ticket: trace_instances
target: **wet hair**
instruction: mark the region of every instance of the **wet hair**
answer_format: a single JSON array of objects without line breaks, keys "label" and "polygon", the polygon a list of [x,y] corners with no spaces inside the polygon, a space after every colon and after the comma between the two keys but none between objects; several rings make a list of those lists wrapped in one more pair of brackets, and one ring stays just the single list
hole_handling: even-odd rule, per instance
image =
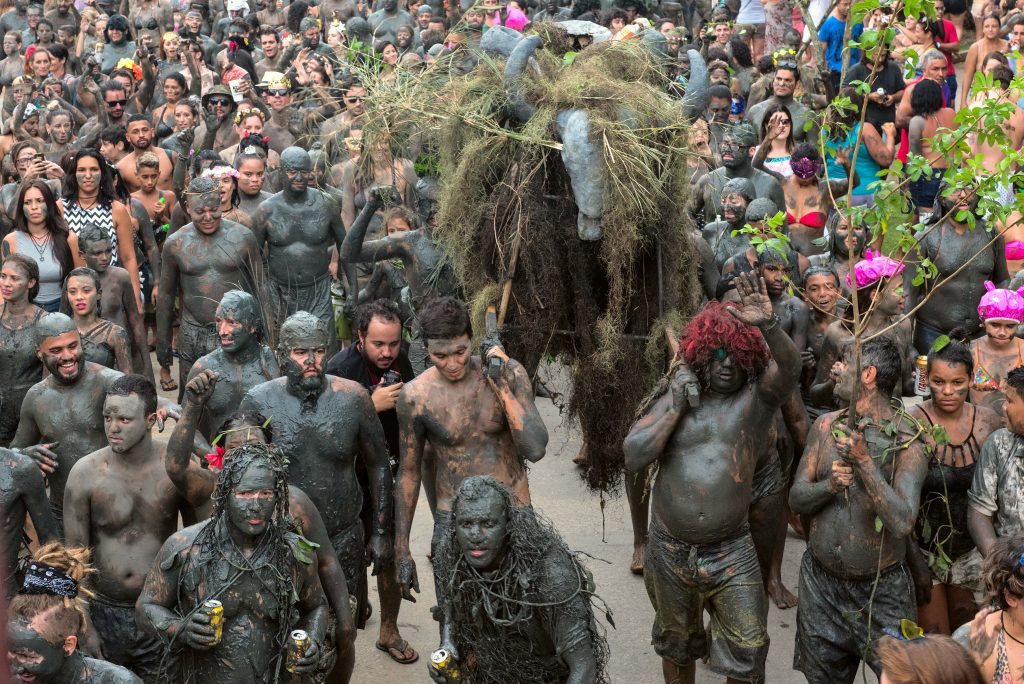
[{"label": "wet hair", "polygon": [[746,218],[747,222],[763,221],[774,217],[779,211],[777,205],[770,199],[766,197],[755,197],[748,205],[746,213]]},{"label": "wet hair", "polygon": [[28,191],[34,188],[40,192],[46,209],[45,225],[51,241],[53,255],[55,259],[61,266],[61,278],[75,267],[69,241],[70,231],[58,208],[56,198],[50,186],[43,179],[36,178],[22,183],[19,189],[17,202],[14,208],[13,222],[16,230],[29,234],[27,221],[24,211],[23,204]]},{"label": "wet hair", "polygon": [[[751,124],[745,121],[742,121],[726,129],[722,139],[728,138],[745,147],[753,147],[758,143],[757,135]],[[731,92],[729,97],[731,98]]]},{"label": "wet hair", "polygon": [[734,61],[739,68],[749,68],[753,66],[752,55],[751,50],[743,40],[738,37],[732,37],[729,43]]},{"label": "wet hair", "polygon": [[709,98],[726,99],[732,99],[732,92],[727,85],[717,84],[712,86],[708,90]]},{"label": "wet hair", "polygon": [[386,230],[387,226],[392,220],[399,219],[404,220],[409,226],[411,231],[419,226],[419,220],[416,214],[403,206],[400,205],[389,208],[383,212],[381,219],[381,224]]},{"label": "wet hair", "polygon": [[136,113],[128,116],[126,120],[126,124],[125,128],[127,129],[127,127],[134,123],[140,122],[144,122],[151,127],[152,127],[151,121],[149,116],[145,114],[141,113]]},{"label": "wet hair", "polygon": [[357,311],[356,319],[357,323],[357,329],[360,335],[365,335],[368,331],[369,324],[375,316],[389,323],[398,323],[400,326],[402,320],[398,306],[393,301],[381,298],[371,302],[361,305]]},{"label": "wet hair", "polygon": [[744,198],[748,204],[756,197],[756,190],[752,183],[749,179],[742,177],[737,177],[727,181],[724,185],[720,196],[723,197],[734,194],[738,195]]},{"label": "wet hair", "polygon": [[160,166],[160,161],[153,152],[147,152],[138,156],[136,160],[136,169],[138,170],[144,168],[150,168],[159,170]]},{"label": "wet hair", "polygon": [[941,86],[935,82],[927,78],[923,78],[914,86],[911,97],[911,110],[914,115],[926,116],[939,111],[944,106]]},{"label": "wet hair", "polygon": [[945,634],[928,634],[912,640],[902,640],[889,636],[882,636],[877,645],[877,652],[883,671],[891,684],[983,684],[982,674],[977,664],[965,648]]},{"label": "wet hair", "polygon": [[[236,430],[248,428],[257,429],[261,432],[267,444],[273,443],[273,430],[271,425],[263,415],[255,410],[236,410],[227,416],[221,424],[217,431],[216,435],[223,435]],[[221,444],[223,447],[223,440]]]},{"label": "wet hair", "polygon": [[[521,672],[531,675],[510,678],[520,682],[553,681],[544,675],[541,656],[509,648],[502,634],[514,634],[555,607],[569,619],[588,624],[586,639],[592,647],[594,672],[592,681],[603,684],[609,681],[606,669],[609,653],[606,641],[594,618],[594,603],[602,603],[595,593],[589,572],[551,524],[531,508],[523,506],[510,489],[490,476],[470,476],[461,482],[451,504],[452,524],[445,529],[434,556],[434,569],[447,599],[453,638],[459,653],[474,653],[476,662],[459,663],[467,670],[468,681],[504,681],[494,675]],[[507,523],[504,546],[496,581],[486,578],[468,564],[458,540],[456,518],[464,503],[478,500],[494,495],[500,499]],[[564,568],[557,583],[537,582],[538,569],[546,567]],[[491,676],[481,677],[481,669]]]},{"label": "wet hair", "polygon": [[309,4],[304,0],[297,0],[286,7],[286,25],[290,33],[302,33],[300,26],[302,19],[308,14],[309,8]]},{"label": "wet hair", "polygon": [[[231,176],[233,188],[230,199],[230,205],[233,209],[238,206],[240,202],[240,191],[239,193],[237,178]],[[210,165],[209,169],[225,168],[234,170],[233,165],[225,161],[219,159]]]},{"label": "wet hair", "polygon": [[109,396],[129,396],[134,394],[139,397],[142,402],[145,416],[149,416],[157,411],[157,394],[153,382],[147,377],[136,374],[124,374],[116,379],[109,387],[105,393]]},{"label": "wet hair", "polygon": [[111,78],[104,82],[100,89],[101,95],[101,99],[105,100],[106,95],[112,92],[123,92],[127,95],[127,90],[125,85],[115,79]]},{"label": "wet hair", "polygon": [[466,304],[454,297],[446,296],[434,299],[426,304],[418,315],[424,341],[429,347],[429,340],[439,340],[452,339],[465,335],[472,337],[472,324]]},{"label": "wet hair", "polygon": [[4,264],[15,264],[21,268],[27,280],[35,280],[35,285],[30,288],[27,293],[29,301],[33,301],[38,294],[40,287],[40,276],[38,263],[33,259],[25,254],[17,253],[13,253],[5,258]]},{"label": "wet hair", "polygon": [[1003,90],[1009,89],[1014,76],[1012,71],[1008,66],[1001,64],[997,65],[991,70],[990,75],[992,77],[993,81],[999,84]]},{"label": "wet hair", "polygon": [[998,537],[983,562],[982,572],[986,593],[983,605],[1005,610],[1009,608],[1005,595],[1007,593],[1020,599],[1024,599],[1024,566],[1021,561],[1024,556],[1024,536]]},{"label": "wet hair", "polygon": [[821,155],[816,144],[804,141],[795,145],[791,151],[791,159],[803,159],[805,158],[814,161],[821,160]]},{"label": "wet hair", "polygon": [[742,323],[731,314],[725,304],[711,300],[682,330],[677,358],[682,358],[699,377],[703,386],[707,387],[710,382],[711,361],[717,349],[724,348],[730,357],[754,379],[766,369],[771,359],[770,352],[760,332],[754,327]]},{"label": "wet hair", "polygon": [[127,137],[126,127],[118,125],[114,125],[106,128],[101,132],[99,139],[102,142],[106,142],[114,146],[121,144],[125,150],[131,149],[131,145]]},{"label": "wet hair", "polygon": [[109,207],[116,198],[116,193],[112,170],[100,153],[95,148],[88,148],[77,151],[70,159],[68,166],[65,170],[64,187],[64,200],[77,203],[79,190],[76,171],[78,163],[85,158],[92,158],[97,162],[100,172],[100,179],[98,185],[99,192],[97,198],[100,206]]},{"label": "wet hair", "polygon": [[804,288],[806,287],[808,280],[814,276],[828,276],[834,279],[837,288],[841,287],[840,279],[835,270],[827,266],[810,266],[804,273],[802,279]]},{"label": "wet hair", "polygon": [[1013,389],[1020,398],[1024,398],[1024,366],[1010,370],[1006,377],[1006,381],[1010,389]]},{"label": "wet hair", "polygon": [[[83,277],[92,279],[98,298],[101,294],[101,283],[98,274],[92,269],[88,267],[78,267],[69,272],[63,281],[62,287],[63,293],[66,299],[70,279],[73,277]],[[96,308],[98,311],[100,304],[99,299],[97,299]]]},{"label": "wet hair", "polygon": [[970,377],[974,370],[974,359],[971,349],[971,338],[964,327],[956,327],[948,333],[949,342],[945,346],[938,350],[932,347],[927,354],[928,364],[927,369],[931,370],[933,362],[937,360],[952,365],[962,364]]},{"label": "wet hair", "polygon": [[796,83],[800,83],[800,72],[798,68],[788,63],[784,65],[780,63],[775,70],[776,74],[782,71],[788,71],[792,73]]},{"label": "wet hair", "polygon": [[176,107],[181,106],[186,106],[190,108],[194,117],[198,117],[201,107],[197,100],[194,96],[186,96],[177,101],[174,106]]},{"label": "wet hair", "polygon": [[774,57],[770,54],[766,54],[757,60],[756,67],[758,72],[763,75],[771,73],[775,70]]},{"label": "wet hair", "polygon": [[176,82],[181,88],[184,95],[188,90],[187,82],[183,75],[179,72],[169,72],[164,78],[165,83],[168,80]]},{"label": "wet hair", "polygon": [[902,361],[899,348],[893,340],[884,336],[869,340],[862,345],[861,352],[861,368],[874,367],[876,370],[876,381],[877,391],[884,396],[891,396],[895,388],[902,378]]},{"label": "wet hair", "polygon": [[90,575],[97,571],[89,565],[91,550],[86,547],[66,547],[62,542],[50,542],[38,548],[32,556],[32,560],[59,569],[78,584],[78,595],[73,598],[44,593],[33,594],[19,593],[12,598],[8,607],[8,622],[19,622],[28,623],[38,618],[42,618],[38,633],[51,644],[60,645],[69,637],[83,634],[88,623],[88,599],[93,595],[85,584]]},{"label": "wet hair", "polygon": [[839,211],[835,211],[827,218],[825,231],[827,235],[826,244],[826,251],[830,256],[835,254],[835,248],[839,238],[837,232],[838,227],[844,218],[850,223],[848,231],[856,232],[863,229],[865,233],[865,245],[861,248],[865,248],[871,239],[871,230],[866,226],[852,226],[852,219],[848,214],[844,214]]}]

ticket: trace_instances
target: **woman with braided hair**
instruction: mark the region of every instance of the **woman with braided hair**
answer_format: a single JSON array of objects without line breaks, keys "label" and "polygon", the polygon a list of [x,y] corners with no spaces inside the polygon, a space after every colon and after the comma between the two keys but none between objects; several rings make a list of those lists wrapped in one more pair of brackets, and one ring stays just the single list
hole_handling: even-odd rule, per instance
[{"label": "woman with braided hair", "polygon": [[[608,647],[594,620],[592,601],[597,600],[591,575],[550,524],[537,518],[532,508],[524,507],[507,487],[491,477],[474,476],[464,479],[452,503],[453,525],[447,527],[433,559],[435,574],[443,579],[442,646],[453,656],[460,680],[472,684],[510,682],[546,684],[569,682],[584,684],[607,682]],[[446,677],[431,667],[429,671],[434,682],[447,682]]]},{"label": "woman with braided hair", "polygon": [[[165,643],[165,664],[172,653],[181,652],[182,683],[214,681],[224,684],[275,683],[281,681],[292,630],[303,629],[309,637],[308,645],[297,659],[295,673],[311,673],[319,664],[327,623],[327,603],[317,575],[313,546],[298,533],[289,511],[287,460],[279,449],[259,442],[238,445],[224,462],[213,497],[213,518],[173,534],[164,544],[147,579],[137,607],[140,625]],[[203,603],[214,598],[223,605],[223,631],[219,640]]]},{"label": "woman with braided hair", "polygon": [[87,624],[87,600],[92,594],[82,584],[95,570],[89,566],[89,548],[68,548],[57,542],[51,542],[39,548],[30,561],[23,586],[18,595],[11,600],[8,611],[8,654],[11,673],[21,682],[92,684],[140,684],[142,680],[125,668],[103,661],[83,656],[77,647]]}]

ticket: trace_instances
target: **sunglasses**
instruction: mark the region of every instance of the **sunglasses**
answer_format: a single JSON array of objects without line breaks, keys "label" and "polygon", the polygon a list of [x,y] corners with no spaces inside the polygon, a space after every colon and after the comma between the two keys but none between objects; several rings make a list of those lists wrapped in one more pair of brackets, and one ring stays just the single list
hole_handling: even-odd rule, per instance
[{"label": "sunglasses", "polygon": [[272,96],[281,97],[288,95],[289,91],[286,89],[271,89],[266,91],[268,95]]},{"label": "sunglasses", "polygon": [[777,68],[796,69],[798,65],[795,61],[789,60],[781,60],[776,64]]},{"label": "sunglasses", "polygon": [[226,98],[212,97],[208,100],[211,106],[228,106],[230,100]]},{"label": "sunglasses", "polygon": [[364,98],[362,97],[346,97],[344,101],[348,104],[355,104],[364,100]]},{"label": "sunglasses", "polygon": [[109,100],[105,103],[110,107],[123,107],[127,104],[127,99],[121,99],[117,100]]}]

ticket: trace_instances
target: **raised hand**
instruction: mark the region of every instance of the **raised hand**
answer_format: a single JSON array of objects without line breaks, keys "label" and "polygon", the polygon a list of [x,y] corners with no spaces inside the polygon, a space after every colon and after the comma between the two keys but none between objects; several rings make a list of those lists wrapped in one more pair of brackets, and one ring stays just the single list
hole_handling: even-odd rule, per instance
[{"label": "raised hand", "polygon": [[773,310],[764,279],[759,277],[754,278],[744,273],[737,278],[736,288],[740,298],[740,307],[729,307],[730,314],[742,322],[752,326],[760,326],[770,321],[773,314]]}]

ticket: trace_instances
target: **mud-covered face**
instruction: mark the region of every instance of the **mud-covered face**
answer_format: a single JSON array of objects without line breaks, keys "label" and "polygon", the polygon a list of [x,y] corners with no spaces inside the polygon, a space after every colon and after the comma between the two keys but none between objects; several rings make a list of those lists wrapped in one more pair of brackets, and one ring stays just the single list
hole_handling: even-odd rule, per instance
[{"label": "mud-covered face", "polygon": [[15,620],[8,623],[8,657],[13,681],[27,684],[31,682],[50,682],[61,669],[69,654],[65,652],[63,644],[55,645],[48,641],[28,623],[21,620]]},{"label": "mud-covered face", "polygon": [[949,363],[940,359],[934,359],[930,365],[928,373],[928,383],[931,390],[932,401],[939,409],[948,413],[954,413],[960,409],[966,401],[968,396],[971,378],[967,368],[963,363]]},{"label": "mud-covered face", "polygon": [[821,274],[816,274],[806,278],[804,291],[805,299],[815,307],[826,313],[834,313],[839,291],[837,279],[833,275]]},{"label": "mud-covered face", "polygon": [[770,297],[777,297],[782,294],[786,287],[785,277],[786,275],[786,269],[783,265],[774,263],[764,265],[761,269],[761,274],[765,281],[767,291]]},{"label": "mud-covered face", "polygon": [[[835,230],[836,234],[835,246],[834,251],[836,256],[845,258],[849,256],[848,239],[850,227],[850,223],[848,218],[843,218],[838,223]],[[863,226],[859,226],[854,231],[853,242],[856,255],[863,254],[866,243],[866,231]]]},{"label": "mud-covered face", "polygon": [[263,444],[267,443],[262,429],[258,426],[238,426],[225,434],[223,445],[227,453],[237,447],[246,444],[259,443]]},{"label": "mud-covered face", "polygon": [[722,196],[722,216],[725,221],[731,225],[742,225],[745,220],[745,215],[748,202],[744,196],[735,193]]},{"label": "mud-covered face", "polygon": [[109,240],[104,239],[93,242],[89,242],[85,248],[81,250],[87,266],[100,273],[105,272],[110,266],[112,259],[112,246]]},{"label": "mud-covered face", "polygon": [[146,437],[155,421],[155,415],[146,417],[143,401],[138,395],[133,394],[126,396],[108,395],[104,401],[103,414],[106,438],[112,450],[116,455],[126,453],[136,446]]},{"label": "mud-covered face", "polygon": [[77,183],[80,191],[87,196],[97,193],[102,173],[99,164],[95,158],[88,156],[78,160],[75,171]]},{"label": "mud-covered face", "polygon": [[727,122],[731,106],[731,98],[719,98],[711,96],[708,107],[709,119],[711,122],[723,124]]},{"label": "mud-covered face", "polygon": [[1024,435],[1024,398],[1011,386],[1005,390],[1006,401],[1004,405],[1006,424],[1007,428],[1016,435]]},{"label": "mud-covered face", "polygon": [[255,342],[255,331],[252,326],[251,322],[239,320],[236,313],[223,307],[217,307],[215,322],[219,341],[222,349],[227,353],[236,353]]},{"label": "mud-covered face", "polygon": [[199,195],[188,198],[188,213],[195,227],[202,233],[208,235],[214,233],[219,227],[222,214],[221,209],[221,199],[219,189]]},{"label": "mud-covered face", "polygon": [[411,45],[413,37],[412,32],[404,28],[398,30],[396,33],[396,42],[399,47],[405,48]]},{"label": "mud-covered face", "polygon": [[261,536],[266,530],[272,518],[276,502],[275,477],[271,470],[265,466],[253,464],[246,469],[227,501],[227,513],[230,523],[247,537],[254,538]]},{"label": "mud-covered face", "polygon": [[66,292],[67,298],[72,310],[76,315],[85,316],[94,312],[99,298],[99,291],[93,278],[86,276],[73,276],[67,279]]},{"label": "mud-covered face", "polygon": [[885,286],[878,292],[874,296],[877,301],[876,310],[881,314],[885,316],[891,316],[900,312],[903,307],[904,297],[903,283],[902,278],[898,277],[887,278]]},{"label": "mud-covered face", "polygon": [[11,262],[3,265],[0,271],[0,294],[6,302],[17,302],[27,299],[28,292],[37,281],[29,279],[27,274],[19,264]]},{"label": "mud-covered face", "polygon": [[488,491],[475,499],[460,500],[455,515],[456,538],[467,564],[479,571],[493,570],[499,564],[506,544],[508,520],[504,502],[498,492]]},{"label": "mud-covered face", "polygon": [[996,347],[1008,347],[1013,340],[1016,334],[1019,322],[1006,320],[985,320],[984,325],[985,331],[991,344]]},{"label": "mud-covered face", "polygon": [[59,115],[51,117],[46,127],[52,141],[59,145],[66,144],[70,139],[72,131],[72,124],[70,119],[65,115]]},{"label": "mud-covered face", "polygon": [[74,331],[47,338],[40,343],[37,354],[56,382],[63,385],[72,385],[77,381],[81,374],[84,362],[84,355],[81,346],[80,333]]},{"label": "mud-covered face", "polygon": [[288,356],[280,360],[281,369],[287,378],[289,387],[300,392],[315,392],[320,390],[324,387],[326,347],[326,340],[317,335],[312,335],[308,338],[295,340],[288,350]]},{"label": "mud-covered face", "polygon": [[308,187],[312,173],[312,166],[311,161],[308,155],[282,155],[281,162],[281,166],[287,182],[287,187],[294,192],[300,193],[305,192]]},{"label": "mud-covered face", "polygon": [[175,131],[180,132],[192,128],[195,123],[195,116],[191,107],[187,104],[180,104],[175,106],[174,111]]},{"label": "mud-covered face", "polygon": [[41,225],[45,223],[47,215],[47,208],[45,200],[42,193],[38,188],[32,187],[27,190],[23,198],[22,208],[26,221],[29,225]]},{"label": "mud-covered face", "polygon": [[750,161],[750,148],[732,136],[725,136],[720,144],[719,149],[723,166],[730,168],[740,168]]},{"label": "mud-covered face", "polygon": [[723,348],[719,348],[714,354],[711,361],[709,386],[712,392],[727,396],[733,394],[743,387],[747,381],[747,372],[735,362],[734,358]]},{"label": "mud-covered face", "polygon": [[472,355],[470,337],[466,334],[450,339],[436,339],[427,340],[427,347],[429,358],[442,377],[452,382],[457,382],[465,376],[468,364]]}]

